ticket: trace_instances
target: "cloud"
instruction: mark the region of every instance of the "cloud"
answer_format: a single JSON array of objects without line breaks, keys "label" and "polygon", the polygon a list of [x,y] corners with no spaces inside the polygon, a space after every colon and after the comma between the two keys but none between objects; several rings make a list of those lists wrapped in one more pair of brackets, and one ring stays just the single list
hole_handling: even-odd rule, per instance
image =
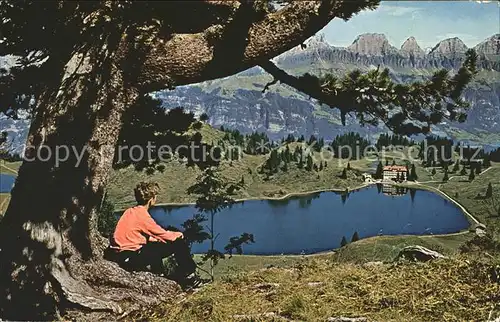
[{"label": "cloud", "polygon": [[383,2],[376,10],[372,11],[367,10],[360,13],[360,15],[369,15],[373,14],[382,15],[386,15],[396,17],[400,17],[407,16],[413,19],[415,18],[415,15],[419,14],[422,9],[417,7],[411,6],[404,6],[385,4],[388,2]]}]

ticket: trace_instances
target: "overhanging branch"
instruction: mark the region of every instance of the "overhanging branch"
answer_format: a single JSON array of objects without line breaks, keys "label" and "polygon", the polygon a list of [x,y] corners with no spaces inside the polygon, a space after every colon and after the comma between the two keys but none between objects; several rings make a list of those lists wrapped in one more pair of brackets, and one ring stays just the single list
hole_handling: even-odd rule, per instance
[{"label": "overhanging branch", "polygon": [[263,61],[268,60],[300,44],[316,33],[335,17],[346,19],[360,10],[368,8],[375,8],[379,1],[375,0],[352,1],[346,0],[331,0],[327,1],[299,1],[293,2],[277,12],[268,14],[262,19],[253,23],[248,30],[246,46],[239,55],[232,57],[225,55],[223,64],[212,64],[216,59],[214,49],[216,47],[220,55],[225,50],[231,52],[232,48],[230,43],[223,46],[217,46],[217,34],[223,34],[224,25],[213,26],[201,33],[193,34],[174,34],[168,39],[154,39],[150,49],[146,55],[139,80],[139,84],[147,91],[160,90],[169,87],[195,83],[227,76],[234,74],[254,66]]},{"label": "overhanging branch", "polygon": [[266,85],[265,90],[266,90],[272,85],[279,81],[292,87],[303,93],[308,95],[312,98],[316,99],[329,105],[334,104],[334,102],[331,96],[329,97],[322,92],[319,82],[308,82],[303,79],[289,74],[275,65],[272,61],[266,61],[258,65],[268,73],[274,77],[274,81]]}]

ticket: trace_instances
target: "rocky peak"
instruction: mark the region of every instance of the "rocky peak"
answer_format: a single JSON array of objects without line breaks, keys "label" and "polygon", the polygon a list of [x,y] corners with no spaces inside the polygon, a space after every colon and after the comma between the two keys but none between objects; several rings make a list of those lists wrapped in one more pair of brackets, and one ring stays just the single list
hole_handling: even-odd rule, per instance
[{"label": "rocky peak", "polygon": [[426,54],[425,53],[418,44],[415,38],[414,37],[410,37],[402,44],[400,53],[407,57],[412,55],[415,57],[422,57]]},{"label": "rocky peak", "polygon": [[354,41],[347,49],[351,51],[369,56],[383,56],[389,54],[396,53],[397,49],[389,44],[389,42],[384,34],[372,33],[368,33],[360,35]]},{"label": "rocky peak", "polygon": [[279,55],[278,57],[274,58],[274,62],[292,57],[306,53],[314,53],[320,50],[324,49],[328,49],[332,47],[326,40],[324,33],[319,33],[307,39],[303,44],[297,46],[286,52]]},{"label": "rocky peak", "polygon": [[311,46],[320,45],[320,46],[324,45],[328,45],[329,46],[328,42],[326,40],[325,34],[321,33],[318,33],[310,38],[306,41],[306,45]]},{"label": "rocky peak", "polygon": [[482,42],[475,47],[476,52],[481,54],[490,55],[500,55],[500,34],[496,34]]},{"label": "rocky peak", "polygon": [[468,48],[467,47],[462,40],[457,37],[453,37],[455,38],[449,38],[444,40],[440,42],[431,50],[430,54],[433,55],[437,55],[452,56],[456,54],[464,53],[466,52]]}]

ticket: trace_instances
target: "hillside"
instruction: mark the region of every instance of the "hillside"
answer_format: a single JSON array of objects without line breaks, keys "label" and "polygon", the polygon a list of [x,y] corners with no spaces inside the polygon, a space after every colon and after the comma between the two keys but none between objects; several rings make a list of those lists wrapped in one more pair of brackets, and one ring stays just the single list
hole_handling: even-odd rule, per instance
[{"label": "hillside", "polygon": [[[218,281],[176,302],[153,308],[135,317],[156,321],[263,321],[484,321],[499,316],[500,286],[498,272],[499,262],[488,258],[482,259],[462,256],[425,263],[387,263],[375,262],[362,264],[338,263],[329,255],[299,258],[292,262],[288,262],[251,271],[228,274]],[[357,320],[343,320],[339,317],[360,318]]]},{"label": "hillside", "polygon": [[[279,198],[291,193],[309,192],[317,190],[323,190],[334,189],[343,191],[346,187],[352,189],[363,184],[361,176],[354,172],[350,172],[347,180],[339,177],[348,161],[336,159],[331,160],[328,166],[321,171],[309,171],[292,166],[285,172],[280,172],[268,178],[265,174],[259,173],[260,168],[269,157],[269,154],[263,155],[251,155],[243,153],[242,159],[237,161],[223,160],[219,166],[222,175],[227,181],[237,183],[243,178],[244,188],[236,193],[233,197],[237,199],[268,198]],[[143,171],[139,173],[131,168],[117,170],[113,172],[108,189],[110,200],[120,209],[134,204],[132,191],[136,183],[142,180],[148,180],[157,181],[162,188],[158,198],[158,203],[180,203],[193,202],[195,198],[186,194],[186,189],[194,183],[200,170],[175,160],[163,163],[164,170],[149,174]],[[205,124],[200,131],[205,142],[213,142],[223,137],[223,132]],[[369,170],[370,164],[366,160],[352,161],[351,166],[359,170]],[[292,150],[299,143],[291,143]]]}]

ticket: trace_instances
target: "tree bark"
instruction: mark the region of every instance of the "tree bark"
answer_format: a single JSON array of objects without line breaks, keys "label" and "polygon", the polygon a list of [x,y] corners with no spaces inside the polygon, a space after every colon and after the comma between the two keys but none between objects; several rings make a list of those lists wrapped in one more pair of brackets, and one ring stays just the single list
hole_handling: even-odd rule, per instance
[{"label": "tree bark", "polygon": [[[175,34],[166,39],[156,42],[146,56],[138,83],[149,91],[153,91],[171,87],[200,82],[223,77],[237,73],[271,59],[292,48],[299,45],[319,31],[335,17],[346,19],[361,9],[374,8],[378,5],[378,0],[362,0],[353,2],[349,0],[328,0],[326,1],[295,1],[276,13],[268,14],[264,19],[248,24],[243,14],[240,21],[236,20],[225,26],[215,25],[202,32],[194,34]],[[235,39],[226,39],[228,29],[243,31],[243,36]],[[161,39],[161,34],[155,36]]]},{"label": "tree bark", "polygon": [[[44,93],[39,102],[38,111],[30,128],[25,159],[20,169],[9,206],[0,226],[0,317],[10,319],[37,319],[53,318],[67,308],[82,307],[93,310],[121,311],[125,309],[114,302],[125,296],[135,297],[129,292],[102,292],[96,292],[96,285],[112,284],[114,289],[121,287],[128,289],[142,284],[117,266],[100,260],[102,250],[107,244],[98,233],[96,215],[113,161],[115,146],[122,123],[122,115],[135,101],[139,95],[120,65],[124,54],[123,46],[124,40],[118,39],[108,41],[107,46],[94,46],[73,54],[62,73],[60,84]],[[176,289],[174,283],[166,280],[156,283],[164,288],[162,292]],[[140,304],[144,289],[136,294],[135,298]],[[156,279],[151,277],[145,284],[149,284]],[[155,295],[160,290],[152,290]]]}]

